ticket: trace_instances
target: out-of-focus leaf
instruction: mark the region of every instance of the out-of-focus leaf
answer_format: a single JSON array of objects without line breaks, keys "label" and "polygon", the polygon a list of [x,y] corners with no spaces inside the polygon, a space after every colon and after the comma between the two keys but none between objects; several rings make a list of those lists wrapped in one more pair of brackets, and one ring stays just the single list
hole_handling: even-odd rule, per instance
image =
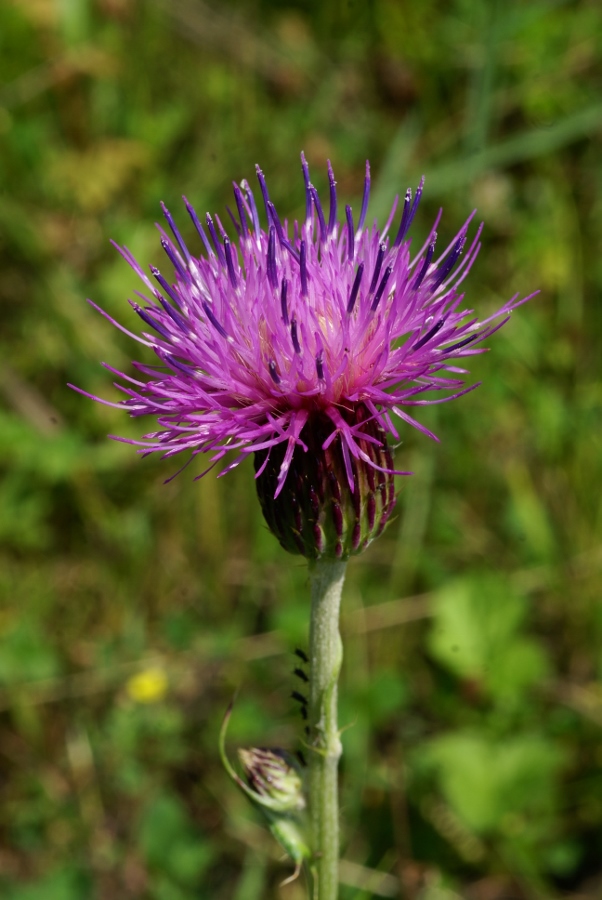
[{"label": "out-of-focus leaf", "polygon": [[182,803],[172,794],[164,793],[153,799],[145,808],[139,826],[139,840],[141,849],[150,868],[167,873],[175,880],[176,884],[193,886],[212,859],[213,853],[211,846],[203,836],[193,829]]},{"label": "out-of-focus leaf", "polygon": [[87,900],[92,896],[90,883],[88,878],[83,876],[75,867],[65,867],[50,873],[43,878],[31,884],[25,884],[9,888],[5,896],[7,900]]},{"label": "out-of-focus leaf", "polygon": [[434,657],[459,677],[477,680],[496,698],[503,701],[514,701],[530,686],[544,677],[548,670],[546,655],[541,645],[520,634],[520,628],[528,612],[525,598],[501,575],[488,574],[453,581],[438,591],[434,599],[434,624],[429,639],[429,647]]},{"label": "out-of-focus leaf", "polygon": [[557,800],[557,775],[564,761],[563,751],[535,734],[523,735],[494,740],[476,732],[459,731],[431,741],[421,752],[421,765],[434,766],[444,797],[464,823],[478,834],[509,833],[514,835],[519,831],[525,839],[536,837],[550,828]]},{"label": "out-of-focus leaf", "polygon": [[8,685],[21,682],[40,680],[54,676],[60,671],[60,662],[56,652],[48,643],[41,625],[29,617],[22,615],[0,631],[1,650],[0,655],[0,683]]}]

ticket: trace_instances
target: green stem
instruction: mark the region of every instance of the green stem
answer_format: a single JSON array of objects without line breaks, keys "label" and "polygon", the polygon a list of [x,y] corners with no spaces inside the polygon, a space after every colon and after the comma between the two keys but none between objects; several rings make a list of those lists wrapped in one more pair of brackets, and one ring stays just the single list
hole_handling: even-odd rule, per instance
[{"label": "green stem", "polygon": [[342,646],[339,630],[339,612],[341,595],[347,562],[333,561],[317,561],[310,564],[311,593],[309,726],[312,751],[309,758],[309,799],[312,845],[314,856],[314,900],[336,900],[338,892],[339,829],[337,769],[342,750],[337,721],[337,684],[342,662]]}]

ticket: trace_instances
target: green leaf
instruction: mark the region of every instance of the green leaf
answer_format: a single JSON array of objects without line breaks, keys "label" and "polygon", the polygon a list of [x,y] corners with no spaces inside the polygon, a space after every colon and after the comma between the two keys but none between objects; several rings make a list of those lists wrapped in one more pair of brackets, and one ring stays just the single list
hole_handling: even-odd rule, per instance
[{"label": "green leaf", "polygon": [[445,799],[464,823],[478,834],[507,833],[536,837],[547,828],[554,810],[559,772],[565,758],[561,750],[538,735],[523,735],[503,740],[494,740],[476,732],[460,731],[434,740],[423,751],[423,762],[434,767]]},{"label": "green leaf", "polygon": [[526,601],[504,577],[486,574],[458,580],[443,587],[434,597],[434,626],[428,640],[429,649],[435,659],[459,677],[477,680],[498,700],[511,701],[522,695],[523,691],[546,674],[548,667],[544,650],[535,642],[521,635],[519,631],[527,612]]},{"label": "green leaf", "polygon": [[165,793],[157,796],[145,808],[139,826],[139,844],[149,866],[167,874],[178,883],[186,885],[194,885],[213,857],[212,847],[201,834],[194,830],[182,802],[174,795]]},{"label": "green leaf", "polygon": [[13,887],[6,896],[6,900],[85,900],[91,896],[87,879],[83,879],[80,873],[75,868],[65,868],[53,871],[34,883]]}]

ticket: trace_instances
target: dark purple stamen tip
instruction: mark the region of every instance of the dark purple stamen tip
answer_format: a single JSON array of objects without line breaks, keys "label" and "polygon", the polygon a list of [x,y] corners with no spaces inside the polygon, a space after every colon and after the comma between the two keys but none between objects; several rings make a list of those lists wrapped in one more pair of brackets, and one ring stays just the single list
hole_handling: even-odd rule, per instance
[{"label": "dark purple stamen tip", "polygon": [[375,312],[379,304],[393,269],[392,264],[386,268],[371,306],[371,311]]},{"label": "dark purple stamen tip", "polygon": [[471,336],[464,339],[459,342],[448,347],[442,348],[443,352],[448,353],[459,349],[481,337],[481,335],[477,333]]},{"label": "dark purple stamen tip", "polygon": [[315,187],[311,186],[310,189],[313,202],[318,218],[320,237],[321,242],[325,241],[327,235],[327,231],[325,219],[318,193]]},{"label": "dark purple stamen tip", "polygon": [[288,311],[287,299],[288,287],[288,282],[286,278],[283,278],[281,288],[281,312],[283,321],[286,326],[289,322]]},{"label": "dark purple stamen tip", "polygon": [[421,180],[417,188],[412,207],[408,224],[408,228],[411,226],[420,202],[422,194],[425,181],[424,175]]},{"label": "dark purple stamen tip", "polygon": [[208,303],[205,300],[202,305],[205,313],[207,317],[222,337],[228,338],[228,334],[223,327],[216,318]]},{"label": "dark purple stamen tip", "polygon": [[301,156],[302,168],[305,186],[306,200],[306,221],[311,220],[311,210],[312,206],[311,187],[309,169],[304,153],[302,151]]},{"label": "dark purple stamen tip", "polygon": [[364,271],[364,261],[358,267],[352,288],[350,294],[346,311],[348,316],[351,314],[354,308],[358,294]]},{"label": "dark purple stamen tip", "polygon": [[252,191],[247,180],[245,178],[241,183],[246,196],[247,202],[250,209],[253,223],[253,228],[256,236],[260,235],[260,227],[258,211]]},{"label": "dark purple stamen tip", "polygon": [[406,192],[402,214],[399,227],[393,246],[398,247],[401,243],[407,232],[409,225],[409,219],[411,208],[412,193],[411,188],[408,188]]},{"label": "dark purple stamen tip", "polygon": [[155,331],[168,342],[171,340],[169,333],[145,310],[140,307],[137,303],[132,303],[132,306],[135,311],[145,323]]},{"label": "dark purple stamen tip", "polygon": [[348,260],[353,262],[354,256],[354,229],[353,216],[351,206],[347,205],[345,209],[346,213],[347,227],[347,244]]},{"label": "dark purple stamen tip", "polygon": [[291,333],[291,339],[295,350],[299,355],[301,352],[301,348],[298,337],[297,328],[297,322],[296,318],[292,318],[290,329]]},{"label": "dark purple stamen tip", "polygon": [[320,351],[316,356],[315,360],[316,366],[316,370],[319,380],[324,380],[323,351],[324,350],[320,350]]},{"label": "dark purple stamen tip", "polygon": [[166,312],[183,333],[189,334],[190,330],[189,324],[179,312],[173,308],[169,302],[162,296],[161,292],[154,288],[153,294]]},{"label": "dark purple stamen tip", "polygon": [[466,234],[461,235],[456,244],[437,272],[433,281],[430,287],[431,291],[435,291],[445,280],[451,272],[459,258],[466,242]]},{"label": "dark purple stamen tip", "polygon": [[278,285],[278,279],[276,263],[276,230],[274,226],[270,226],[269,229],[267,259],[267,276],[272,290],[276,290]]},{"label": "dark purple stamen tip", "polygon": [[211,214],[207,213],[206,218],[207,227],[217,255],[221,265],[225,265],[225,257],[217,235]]},{"label": "dark purple stamen tip", "polygon": [[188,365],[176,359],[173,355],[165,353],[163,357],[169,366],[176,369],[180,371],[185,375],[194,376],[197,374],[197,370],[195,368]]},{"label": "dark purple stamen tip", "polygon": [[213,256],[214,254],[203,227],[200,222],[192,205],[187,200],[185,196],[183,198],[186,208],[193,223],[202,241],[208,256]]},{"label": "dark purple stamen tip", "polygon": [[420,202],[425,182],[425,176],[422,176],[416,191],[416,194],[413,206],[412,215],[412,219],[416,211]]},{"label": "dark purple stamen tip", "polygon": [[308,283],[307,260],[307,250],[306,243],[303,239],[300,243],[300,269],[301,293],[304,298],[308,298]]},{"label": "dark purple stamen tip", "polygon": [[433,238],[427,250],[424,261],[411,286],[413,290],[417,290],[422,282],[432,261],[434,253],[437,236],[434,232]]},{"label": "dark purple stamen tip", "polygon": [[184,281],[186,278],[186,270],[184,269],[175,249],[166,238],[161,238],[161,244],[165,252],[176,271]]},{"label": "dark purple stamen tip", "polygon": [[439,319],[434,326],[432,326],[428,332],[421,338],[418,341],[412,348],[413,352],[419,349],[427,343],[433,337],[439,332],[445,323],[445,319]]},{"label": "dark purple stamen tip", "polygon": [[363,228],[367,213],[370,193],[370,166],[368,161],[366,161],[366,170],[363,195],[360,217],[358,224],[358,232],[361,232]]},{"label": "dark purple stamen tip", "polygon": [[369,290],[369,294],[373,294],[376,288],[382,265],[386,251],[386,245],[383,241],[379,246],[377,257],[371,282]]},{"label": "dark purple stamen tip", "polygon": [[246,240],[249,236],[247,218],[242,193],[238,185],[233,181],[233,191],[240,221],[240,229],[242,234],[242,238]]},{"label": "dark purple stamen tip", "polygon": [[279,375],[277,369],[275,361],[271,359],[268,365],[270,375],[272,379],[276,385],[280,384],[281,380]]},{"label": "dark purple stamen tip", "polygon": [[329,236],[334,230],[337,219],[337,206],[336,183],[334,177],[334,173],[329,159],[327,162],[329,182],[330,206],[329,211],[328,232]]},{"label": "dark purple stamen tip", "polygon": [[228,275],[233,288],[236,289],[238,285],[238,281],[234,267],[233,254],[230,240],[226,237],[224,239],[224,248]]},{"label": "dark purple stamen tip", "polygon": [[161,287],[167,294],[170,298],[177,306],[181,306],[181,301],[174,289],[171,286],[156,267],[150,265],[150,270],[153,277],[157,280]]},{"label": "dark purple stamen tip", "polygon": [[421,199],[425,180],[423,176],[416,190],[413,203],[410,205],[412,194],[411,189],[408,189],[404,203],[404,207],[398,232],[394,243],[394,247],[398,247],[406,235],[411,225]]},{"label": "dark purple stamen tip", "polygon": [[262,171],[258,165],[256,165],[256,173],[257,177],[260,187],[263,198],[267,216],[269,223],[270,218],[269,201],[269,196],[266,183],[265,178]]},{"label": "dark purple stamen tip", "polygon": [[190,260],[190,254],[186,245],[171,215],[163,202],[160,203],[164,216],[167,221],[172,232],[186,260]]},{"label": "dark purple stamen tip", "polygon": [[268,220],[268,226],[273,225],[276,229],[280,243],[284,239],[284,235],[281,223],[277,212],[273,203],[268,198],[266,205]]}]

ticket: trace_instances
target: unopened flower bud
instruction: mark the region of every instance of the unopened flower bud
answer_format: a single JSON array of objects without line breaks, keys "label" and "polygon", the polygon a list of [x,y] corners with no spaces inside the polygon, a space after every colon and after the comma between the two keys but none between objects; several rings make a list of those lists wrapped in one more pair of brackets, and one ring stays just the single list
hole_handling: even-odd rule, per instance
[{"label": "unopened flower bud", "polygon": [[396,502],[392,459],[383,429],[362,404],[346,411],[345,421],[361,433],[354,438],[364,459],[352,456],[338,434],[324,450],[323,446],[332,432],[332,422],[324,413],[313,413],[309,418],[300,437],[307,450],[300,443],[296,445],[284,484],[278,493],[277,486],[287,445],[280,444],[272,448],[266,464],[267,450],[255,453],[255,469],[260,473],[256,480],[259,499],[266,522],[285,550],[301,554],[309,559],[328,558],[343,560],[362,551],[385,527]]},{"label": "unopened flower bud", "polygon": [[303,793],[303,784],[298,765],[291,754],[282,749],[252,748],[239,748],[238,755],[249,785],[260,796],[270,798],[282,811],[289,810],[305,810],[306,802]]},{"label": "unopened flower bud", "polygon": [[230,704],[220,731],[219,750],[223,765],[231,778],[262,813],[272,834],[289,855],[296,865],[293,875],[283,883],[287,883],[297,877],[304,862],[312,856],[309,845],[306,808],[301,771],[293,756],[286,751],[279,749],[251,748],[237,750],[248,784],[239,776],[228,759],[225,747],[226,732],[232,708]]}]

